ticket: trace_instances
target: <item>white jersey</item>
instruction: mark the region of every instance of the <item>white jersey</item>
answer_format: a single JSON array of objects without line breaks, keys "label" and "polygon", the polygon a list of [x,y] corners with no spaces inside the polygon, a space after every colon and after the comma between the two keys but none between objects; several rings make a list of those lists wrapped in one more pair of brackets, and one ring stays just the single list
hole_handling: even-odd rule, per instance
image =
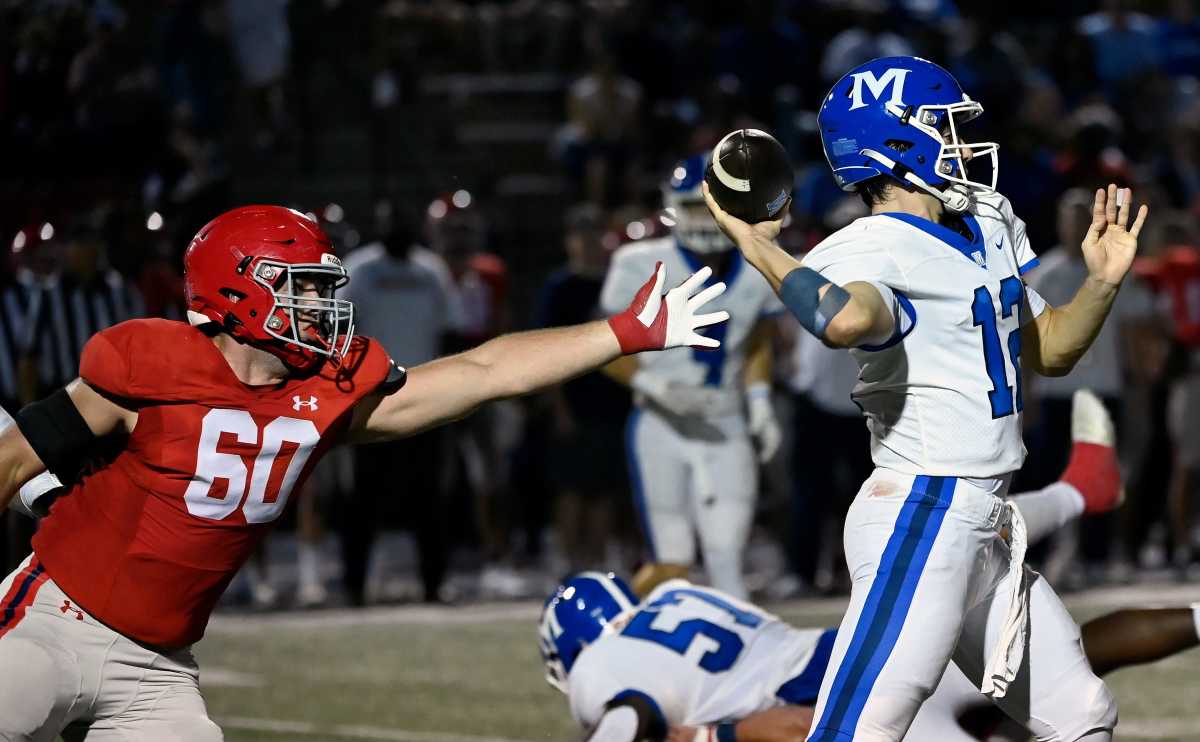
[{"label": "white jersey", "polygon": [[[761,316],[783,310],[782,305],[763,276],[745,261],[739,252],[732,250],[729,255],[729,267],[722,276],[714,275],[707,283],[726,282],[727,288],[724,294],[705,305],[705,312],[725,310],[731,314],[729,321],[704,329],[702,333],[721,340],[721,348],[713,350],[699,350],[686,347],[639,355],[639,367],[655,375],[661,375],[672,381],[697,386],[713,386],[740,391],[749,339]],[[601,305],[605,313],[614,314],[624,310],[638,290],[652,274],[657,261],[665,265],[668,284],[675,285],[703,266],[694,255],[683,250],[674,238],[669,236],[624,245],[615,252],[601,293]]]},{"label": "white jersey", "polygon": [[1021,432],[1020,327],[1045,311],[1045,302],[1020,277],[1038,263],[1025,234],[1024,222],[1014,216],[1008,201],[998,194],[982,195],[963,220],[974,235],[973,241],[948,228],[908,214],[881,214],[860,218],[822,241],[802,262],[838,284],[860,281],[874,282],[888,300],[893,296],[898,330],[888,342],[851,350],[860,367],[860,378],[852,396],[864,412],[872,437],[872,455],[877,466],[915,475],[993,477],[1020,469],[1025,455]]},{"label": "white jersey", "polygon": [[584,728],[591,729],[603,715],[609,702],[633,693],[650,699],[669,724],[707,724],[743,718],[749,714],[788,703],[813,703],[832,648],[834,631],[797,630],[761,609],[713,589],[695,585],[683,580],[671,580],[657,587],[619,629],[604,634],[580,653],[568,677],[568,692],[572,715]]}]

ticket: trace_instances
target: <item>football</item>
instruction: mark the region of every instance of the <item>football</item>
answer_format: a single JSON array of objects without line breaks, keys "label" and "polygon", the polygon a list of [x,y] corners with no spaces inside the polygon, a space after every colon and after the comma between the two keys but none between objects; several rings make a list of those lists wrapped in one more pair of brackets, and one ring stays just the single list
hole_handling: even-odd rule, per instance
[{"label": "football", "polygon": [[767,132],[755,129],[737,129],[723,137],[713,150],[704,177],[715,200],[726,212],[748,223],[754,223],[781,218],[791,195],[794,179],[793,169],[786,152],[780,143]]}]

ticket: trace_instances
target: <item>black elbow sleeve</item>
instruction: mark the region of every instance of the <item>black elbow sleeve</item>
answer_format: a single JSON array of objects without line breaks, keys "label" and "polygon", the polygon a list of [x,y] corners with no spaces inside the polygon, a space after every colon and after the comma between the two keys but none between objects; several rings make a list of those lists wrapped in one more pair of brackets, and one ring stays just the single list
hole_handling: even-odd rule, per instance
[{"label": "black elbow sleeve", "polygon": [[65,389],[60,389],[47,397],[24,407],[15,417],[17,427],[49,471],[56,472],[76,472],[93,448],[96,438]]}]

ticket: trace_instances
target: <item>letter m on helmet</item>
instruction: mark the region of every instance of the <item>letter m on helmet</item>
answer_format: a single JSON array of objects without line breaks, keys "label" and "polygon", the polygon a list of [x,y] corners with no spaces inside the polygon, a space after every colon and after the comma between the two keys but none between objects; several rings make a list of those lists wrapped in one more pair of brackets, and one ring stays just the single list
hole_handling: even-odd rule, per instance
[{"label": "letter m on helmet", "polygon": [[852,104],[848,110],[854,110],[867,105],[862,98],[864,84],[872,96],[877,100],[881,98],[890,84],[892,90],[889,103],[903,105],[902,99],[905,80],[909,70],[900,68],[888,68],[880,78],[876,78],[874,71],[868,70],[853,74]]}]

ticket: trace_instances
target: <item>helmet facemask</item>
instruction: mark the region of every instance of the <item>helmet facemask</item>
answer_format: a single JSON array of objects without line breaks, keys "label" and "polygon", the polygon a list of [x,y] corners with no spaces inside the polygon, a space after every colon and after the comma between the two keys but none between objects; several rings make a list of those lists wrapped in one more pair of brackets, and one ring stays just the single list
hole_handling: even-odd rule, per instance
[{"label": "helmet facemask", "polygon": [[731,240],[720,230],[701,196],[668,191],[664,197],[666,208],[665,215],[673,234],[684,247],[695,253],[706,254],[725,252],[735,247]]},{"label": "helmet facemask", "polygon": [[285,344],[329,358],[338,364],[348,351],[354,336],[354,305],[349,300],[333,298],[334,292],[349,281],[348,273],[339,262],[296,264],[264,258],[255,262],[253,279],[270,290],[274,301],[263,326],[265,333]]},{"label": "helmet facemask", "polygon": [[[994,142],[963,142],[959,136],[959,126],[979,116],[983,111],[982,104],[966,99],[948,104],[925,104],[914,109],[895,103],[888,103],[885,108],[890,113],[935,141],[940,147],[933,168],[937,176],[949,185],[944,189],[938,188],[939,183],[928,183],[912,172],[907,172],[903,178],[937,197],[951,210],[960,213],[967,210],[975,194],[987,194],[995,191],[998,175],[998,144]],[[990,157],[990,183],[969,178],[966,162],[984,157]],[[872,150],[864,150],[864,154],[895,170],[895,161]]]},{"label": "helmet facemask", "polygon": [[[552,610],[549,610],[539,629],[539,648],[546,671],[545,678],[550,685],[564,694],[568,693],[568,672],[565,664],[559,654],[554,635],[554,630],[551,626],[547,625],[547,621],[556,621]],[[560,627],[557,633],[561,633]]]}]

